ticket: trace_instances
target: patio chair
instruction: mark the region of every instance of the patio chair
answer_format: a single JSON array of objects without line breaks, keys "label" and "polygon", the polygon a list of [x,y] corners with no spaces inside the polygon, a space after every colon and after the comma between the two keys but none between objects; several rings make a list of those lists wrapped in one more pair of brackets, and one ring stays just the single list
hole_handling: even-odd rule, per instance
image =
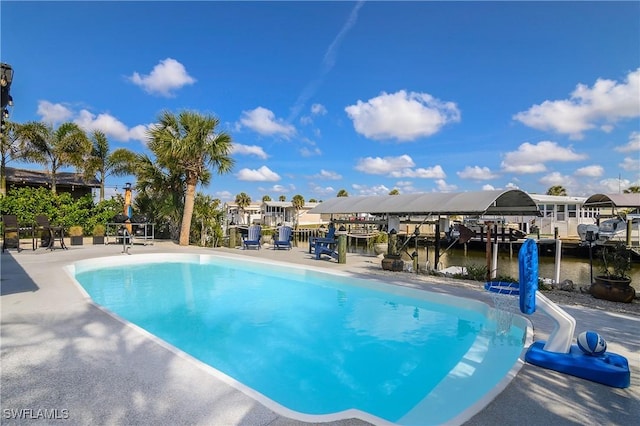
[{"label": "patio chair", "polygon": [[[19,236],[20,229],[18,225],[17,218],[15,215],[2,215],[3,229],[3,234],[2,253],[7,249],[12,248],[16,248],[19,253],[20,251],[20,234]],[[15,234],[15,244],[7,244],[9,234]],[[13,238],[10,238],[11,242],[13,242]]]},{"label": "patio chair", "polygon": [[[56,239],[58,240],[62,249],[67,249],[67,248],[64,242],[64,228],[61,226],[51,225],[47,216],[45,215],[38,215],[36,218],[36,225],[34,230],[33,237],[35,240],[36,232],[45,233],[46,239],[41,236],[41,242],[44,246],[46,244],[48,250],[53,250]],[[34,244],[34,249],[37,248],[37,244]]]},{"label": "patio chair", "polygon": [[336,241],[335,234],[336,228],[332,224],[329,228],[327,234],[323,237],[314,237],[310,238],[309,243],[309,253],[315,251],[317,245],[321,246],[326,247],[337,244],[337,239]]},{"label": "patio chair", "polygon": [[274,249],[286,248],[290,250],[292,246],[291,245],[292,228],[288,226],[281,226],[278,230],[277,238],[274,239]]},{"label": "patio chair", "polygon": [[261,246],[261,225],[251,225],[248,229],[248,234],[245,236],[243,236],[243,245],[244,249],[248,249],[250,247],[255,247],[260,250]]}]

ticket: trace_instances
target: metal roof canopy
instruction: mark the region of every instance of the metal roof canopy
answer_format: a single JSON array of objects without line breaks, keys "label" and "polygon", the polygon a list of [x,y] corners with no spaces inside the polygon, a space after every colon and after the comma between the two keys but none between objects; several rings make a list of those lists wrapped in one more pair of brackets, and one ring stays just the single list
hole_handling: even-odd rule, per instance
[{"label": "metal roof canopy", "polygon": [[339,197],[321,202],[308,213],[352,214],[359,213],[409,215],[488,215],[511,216],[538,216],[539,212],[536,202],[524,191],[512,189],[514,190],[501,190],[455,193],[421,193],[378,196]]},{"label": "metal roof canopy", "polygon": [[583,207],[605,207],[628,208],[640,208],[640,193],[624,193],[622,194],[596,194],[592,195],[584,202]]}]

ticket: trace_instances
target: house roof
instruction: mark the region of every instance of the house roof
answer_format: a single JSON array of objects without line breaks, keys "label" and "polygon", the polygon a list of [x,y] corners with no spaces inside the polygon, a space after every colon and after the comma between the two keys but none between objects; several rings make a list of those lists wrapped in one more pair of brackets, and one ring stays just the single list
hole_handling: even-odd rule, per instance
[{"label": "house roof", "polygon": [[350,214],[355,213],[385,214],[454,215],[499,215],[503,216],[526,215],[537,216],[539,212],[536,202],[526,193],[520,190],[497,190],[493,191],[466,192],[462,193],[426,193],[377,196],[349,197],[338,197],[322,202],[312,209],[310,213]]},{"label": "house roof", "polygon": [[[47,186],[51,181],[49,172],[20,169],[10,167],[6,167],[6,181],[9,182]],[[100,187],[99,181],[94,178],[92,179],[86,180],[81,176],[83,174],[67,172],[56,172],[56,184],[61,185],[93,187]]]},{"label": "house roof", "polygon": [[[266,201],[265,200],[264,205],[271,207],[293,208],[293,206],[292,201]],[[309,209],[314,207],[318,204],[316,203],[312,203],[306,202],[303,207],[303,209]]]},{"label": "house roof", "polygon": [[640,193],[623,193],[621,194],[596,194],[589,196],[582,207],[606,207],[629,208],[640,208]]}]

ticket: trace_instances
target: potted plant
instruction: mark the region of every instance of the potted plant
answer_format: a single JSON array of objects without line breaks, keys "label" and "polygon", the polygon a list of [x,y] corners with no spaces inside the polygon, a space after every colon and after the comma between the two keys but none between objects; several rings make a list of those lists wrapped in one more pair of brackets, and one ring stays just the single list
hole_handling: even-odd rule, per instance
[{"label": "potted plant", "polygon": [[630,285],[631,281],[629,274],[632,267],[630,253],[623,242],[617,242],[612,246],[607,245],[602,248],[602,265],[601,274],[595,277],[590,287],[590,293],[596,298],[627,303],[631,302],[635,296],[635,289]]},{"label": "potted plant", "polygon": [[82,226],[77,225],[75,226],[71,226],[69,229],[69,234],[72,246],[75,245],[82,245],[83,243],[83,230]]},{"label": "potted plant", "polygon": [[377,233],[379,234],[374,235],[371,239],[371,244],[376,255],[384,254],[388,252],[388,234],[381,232]]},{"label": "potted plant", "polygon": [[92,236],[93,234],[93,245],[104,245],[105,241],[105,226],[101,224],[96,224],[93,229]]}]

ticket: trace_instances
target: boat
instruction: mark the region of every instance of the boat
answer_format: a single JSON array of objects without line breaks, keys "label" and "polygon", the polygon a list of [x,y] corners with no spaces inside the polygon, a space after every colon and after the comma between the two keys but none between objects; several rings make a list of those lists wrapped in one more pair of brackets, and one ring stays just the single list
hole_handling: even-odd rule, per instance
[{"label": "boat", "polygon": [[608,241],[617,240],[621,240],[626,237],[627,223],[622,217],[618,216],[600,222],[600,225],[590,224],[580,224],[576,227],[581,241],[581,245],[587,245],[591,244],[598,245],[605,245]]}]

